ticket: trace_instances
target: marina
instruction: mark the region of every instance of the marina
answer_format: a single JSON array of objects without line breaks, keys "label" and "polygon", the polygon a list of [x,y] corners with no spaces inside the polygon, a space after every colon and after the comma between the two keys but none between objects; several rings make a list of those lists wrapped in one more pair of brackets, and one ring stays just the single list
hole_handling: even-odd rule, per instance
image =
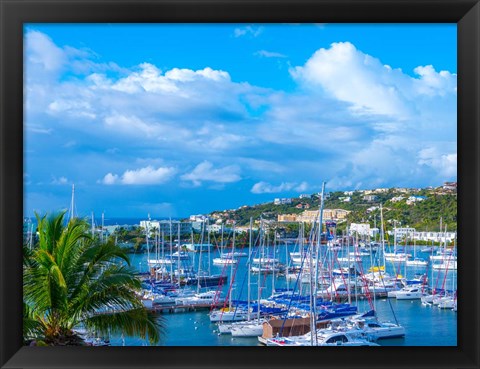
[{"label": "marina", "polygon": [[[300,239],[296,241],[263,244],[259,238],[256,244],[232,248],[212,246],[208,251],[187,252],[189,258],[184,257],[180,262],[180,269],[195,266],[195,270],[210,269],[210,273],[224,278],[218,285],[207,288],[198,288],[199,284],[187,285],[174,280],[167,292],[159,286],[168,286],[166,280],[155,280],[155,267],[147,263],[148,253],[132,254],[131,261],[144,278],[144,288],[157,291],[173,298],[169,303],[151,303],[148,308],[163,316],[168,325],[179,326],[193,330],[191,342],[168,334],[162,344],[181,345],[213,344],[232,345],[264,345],[274,335],[276,322],[296,320],[294,324],[300,324],[299,318],[303,316],[306,334],[310,331],[312,310],[314,270],[310,274],[310,266],[319,266],[316,300],[318,324],[325,328],[339,320],[344,322],[374,310],[377,321],[404,329],[403,335],[372,340],[381,345],[456,345],[456,270],[447,259],[434,258],[439,254],[452,259],[456,250],[436,247],[420,250],[414,245],[402,245],[402,253],[391,252],[396,246],[385,244],[381,247],[364,248],[360,254],[357,245],[330,247],[326,243],[318,246],[318,255],[314,258],[309,245]],[[192,297],[201,291],[210,291],[211,297],[208,303],[189,303],[187,298],[174,298],[175,294],[182,293]],[[121,342],[115,337],[110,340],[111,344],[140,345],[140,340],[125,338]],[[225,258],[227,249],[236,262],[217,264],[212,261]],[[387,261],[387,254],[403,256]],[[406,263],[410,260],[421,260],[421,263]],[[445,263],[445,268],[434,267]],[[424,325],[424,332],[418,331]],[[172,271],[177,267],[173,262]]]}]

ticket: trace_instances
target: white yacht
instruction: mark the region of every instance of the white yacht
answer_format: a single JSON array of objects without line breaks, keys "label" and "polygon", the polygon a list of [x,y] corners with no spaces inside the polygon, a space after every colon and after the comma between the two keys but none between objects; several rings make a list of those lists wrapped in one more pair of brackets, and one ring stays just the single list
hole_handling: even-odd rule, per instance
[{"label": "white yacht", "polygon": [[213,310],[209,315],[210,322],[226,322],[243,321],[248,319],[248,312],[244,310],[240,309],[236,309],[234,308],[230,309],[226,308],[227,309]]},{"label": "white yacht", "polygon": [[[326,333],[317,331],[317,346],[380,346],[377,344],[358,337],[357,335],[349,332],[334,332]],[[309,333],[302,336],[281,337],[271,338],[267,339],[267,346],[312,346],[312,339]]]},{"label": "white yacht", "polygon": [[[395,292],[395,298],[398,300],[407,300],[420,299],[423,295],[422,289],[417,286],[412,286],[414,287],[406,287],[402,289]],[[388,296],[390,297],[390,292]]]},{"label": "white yacht", "polygon": [[219,291],[208,291],[201,293],[197,293],[192,296],[182,297],[176,299],[175,301],[177,305],[206,305],[216,303],[221,303],[225,300],[220,294],[222,293]]}]

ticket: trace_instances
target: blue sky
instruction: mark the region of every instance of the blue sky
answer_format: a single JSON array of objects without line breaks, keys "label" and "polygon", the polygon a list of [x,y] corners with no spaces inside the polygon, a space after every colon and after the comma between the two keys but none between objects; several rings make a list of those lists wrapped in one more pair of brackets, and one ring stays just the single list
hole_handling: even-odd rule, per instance
[{"label": "blue sky", "polygon": [[30,24],[25,27],[25,215],[69,207],[72,183],[76,188],[76,208],[80,215],[105,211],[106,217],[131,216],[177,217],[265,202],[277,197],[291,197],[320,191],[322,181],[327,181],[327,190],[436,186],[447,180],[457,180],[456,84],[456,24],[407,25],[275,24],[160,25],[72,24]]}]

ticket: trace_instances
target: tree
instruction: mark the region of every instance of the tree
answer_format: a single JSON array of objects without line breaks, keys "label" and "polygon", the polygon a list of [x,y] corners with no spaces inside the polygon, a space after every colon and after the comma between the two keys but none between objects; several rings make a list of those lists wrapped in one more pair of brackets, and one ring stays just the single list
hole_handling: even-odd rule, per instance
[{"label": "tree", "polygon": [[79,339],[74,330],[82,326],[101,335],[122,333],[128,336],[138,336],[149,339],[150,343],[158,343],[164,330],[163,321],[145,308],[134,292],[141,290],[141,282],[136,276],[125,251],[110,241],[104,243],[91,238],[88,224],[84,219],[72,218],[66,225],[64,221],[65,212],[49,216],[37,217],[39,239],[32,250],[24,249],[23,285],[24,311],[24,340],[42,340],[49,345],[78,343]]}]

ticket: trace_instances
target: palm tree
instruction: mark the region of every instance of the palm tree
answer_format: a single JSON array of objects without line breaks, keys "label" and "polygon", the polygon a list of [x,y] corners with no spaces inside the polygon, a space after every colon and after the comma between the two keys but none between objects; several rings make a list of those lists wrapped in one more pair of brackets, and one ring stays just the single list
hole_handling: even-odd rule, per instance
[{"label": "palm tree", "polygon": [[131,266],[126,252],[111,241],[101,243],[90,235],[88,223],[84,219],[73,218],[65,225],[64,219],[65,211],[48,217],[36,215],[38,227],[38,241],[31,251],[24,247],[23,285],[24,289],[24,340],[35,339],[43,340],[48,344],[63,344],[79,341],[74,329],[82,327],[101,335],[118,334],[148,338],[151,344],[159,342],[164,329],[163,320],[145,309],[135,292],[141,289],[141,283]]}]

